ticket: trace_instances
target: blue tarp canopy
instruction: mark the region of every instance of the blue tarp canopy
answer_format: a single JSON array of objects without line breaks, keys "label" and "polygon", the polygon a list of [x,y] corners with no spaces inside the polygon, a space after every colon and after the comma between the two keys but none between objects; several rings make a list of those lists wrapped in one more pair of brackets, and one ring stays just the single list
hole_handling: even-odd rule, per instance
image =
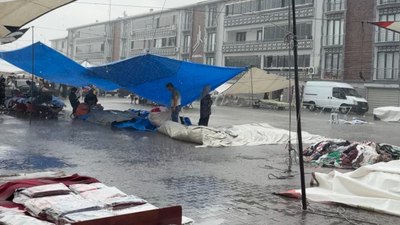
[{"label": "blue tarp canopy", "polygon": [[[65,84],[79,87],[91,84],[105,90],[113,90],[119,88],[126,89],[154,102],[168,106],[170,103],[170,94],[165,87],[167,83],[171,82],[181,92],[182,98],[182,105],[188,104],[199,98],[204,87],[210,85],[212,90],[246,70],[246,68],[239,68],[219,67],[176,60],[148,54],[131,58],[102,66],[86,68],[80,65],[67,57],[39,42],[32,45],[18,50],[6,52],[0,52],[0,58],[32,74],[32,61],[34,61],[34,74],[37,76],[53,82]],[[34,60],[32,60],[32,52],[34,52]]]}]

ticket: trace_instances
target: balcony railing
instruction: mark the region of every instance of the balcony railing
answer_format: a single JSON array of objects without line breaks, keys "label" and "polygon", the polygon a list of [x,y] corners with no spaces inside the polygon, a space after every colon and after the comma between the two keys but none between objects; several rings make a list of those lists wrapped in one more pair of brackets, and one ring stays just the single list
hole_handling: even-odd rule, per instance
[{"label": "balcony railing", "polygon": [[[271,42],[257,41],[251,41],[247,42],[240,42],[228,43],[224,43],[223,48],[223,52],[226,53],[251,52],[259,52],[275,50],[284,50],[288,49],[288,44],[282,41]],[[313,40],[299,40],[298,43],[298,48],[301,49],[309,49],[313,48]]]},{"label": "balcony railing", "polygon": [[[149,53],[157,55],[166,56],[171,56],[176,55],[176,47],[166,47],[164,48],[151,48],[149,51]],[[138,55],[140,55],[144,53],[144,49],[134,49],[136,50],[129,51],[129,55],[133,56]]]},{"label": "balcony railing", "polygon": [[143,29],[137,30],[133,30],[131,33],[132,38],[135,39],[142,39],[148,37],[156,37],[154,38],[161,37],[176,36],[177,34],[177,30],[176,26],[167,26],[169,27],[153,28]]},{"label": "balcony railing", "polygon": [[376,0],[378,1],[378,5],[383,5],[396,3],[400,3],[400,0]]}]

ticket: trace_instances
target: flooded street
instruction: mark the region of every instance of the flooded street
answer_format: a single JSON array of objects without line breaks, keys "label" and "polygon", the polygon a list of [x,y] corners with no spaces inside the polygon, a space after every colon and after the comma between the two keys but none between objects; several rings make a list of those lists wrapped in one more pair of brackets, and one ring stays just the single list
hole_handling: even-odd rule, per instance
[{"label": "flooded street", "polygon": [[[284,145],[273,145],[250,147],[198,148],[193,144],[173,140],[156,132],[139,132],[128,130],[118,130],[81,121],[70,121],[68,109],[64,117],[57,120],[47,120],[33,121],[31,127],[28,120],[0,115],[0,174],[7,174],[53,170],[92,176],[111,186],[115,186],[127,193],[137,195],[157,206],[182,205],[184,215],[194,219],[197,224],[308,224],[348,224],[343,217],[365,221],[357,224],[396,224],[399,218],[356,209],[331,205],[326,205],[310,202],[310,209],[313,213],[301,212],[301,201],[276,196],[271,193],[300,187],[297,164],[294,165],[293,179],[280,180],[268,178],[270,174],[279,175],[287,168],[287,151]],[[358,141],[368,140],[400,145],[397,133],[400,124],[375,121],[370,117],[364,118],[375,124],[359,125],[329,125],[329,113],[320,114],[303,111],[303,125],[305,131],[333,138],[341,138]],[[222,107],[214,107],[209,126],[225,126],[250,123],[266,123],[279,128],[288,129],[288,111],[277,111],[261,109]],[[107,109],[126,109],[136,106],[128,104],[128,99],[109,98],[99,100]],[[198,108],[196,104],[193,109],[184,110],[183,115],[189,116],[195,124],[198,119]],[[310,173],[316,171],[332,171],[327,168],[314,168],[307,164],[305,181],[310,182]]]}]

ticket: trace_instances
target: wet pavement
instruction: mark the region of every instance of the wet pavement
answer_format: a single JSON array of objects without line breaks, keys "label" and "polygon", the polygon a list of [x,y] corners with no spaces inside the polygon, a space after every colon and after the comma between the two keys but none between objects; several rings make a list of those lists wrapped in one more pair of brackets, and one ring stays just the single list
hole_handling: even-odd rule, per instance
[{"label": "wet pavement", "polygon": [[[284,145],[274,145],[250,147],[208,148],[196,148],[193,144],[176,141],[154,132],[136,132],[128,130],[117,130],[81,121],[70,121],[68,111],[64,117],[54,121],[39,120],[33,121],[31,127],[28,120],[0,115],[0,174],[54,170],[81,174],[95,177],[109,185],[113,185],[128,193],[137,195],[160,207],[178,204],[182,205],[186,216],[193,218],[197,224],[208,225],[231,224],[235,225],[248,224],[389,224],[398,224],[400,220],[396,217],[335,205],[326,205],[310,202],[308,212],[302,212],[300,201],[276,196],[272,193],[299,187],[298,165],[294,164],[294,179],[277,180],[268,178],[269,174],[281,175],[287,166],[287,151]],[[329,125],[329,113],[312,113],[303,111],[303,127],[305,131],[329,137],[360,141],[369,140],[400,145],[398,134],[400,124],[374,121],[369,117],[364,118],[375,124],[361,125]],[[263,122],[281,128],[288,129],[288,111],[224,107],[215,107],[210,122],[210,126],[228,126],[234,124],[258,123]],[[106,109],[144,108],[128,104],[127,99],[99,99]],[[182,114],[191,118],[193,122],[198,121],[198,109],[196,105],[194,109],[185,110]],[[328,172],[332,169],[325,168],[313,168],[307,164],[307,183],[311,172],[318,171]]]}]

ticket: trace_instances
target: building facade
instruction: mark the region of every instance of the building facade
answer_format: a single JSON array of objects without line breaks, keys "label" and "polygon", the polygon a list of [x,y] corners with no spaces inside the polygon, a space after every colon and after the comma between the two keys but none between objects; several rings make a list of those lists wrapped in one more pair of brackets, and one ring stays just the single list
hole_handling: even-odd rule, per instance
[{"label": "building facade", "polygon": [[[293,70],[292,60],[289,61],[291,53],[289,45],[292,33],[290,16],[291,10],[289,7],[291,1],[259,0],[253,0],[249,1],[239,1],[226,4],[224,24],[224,42],[223,47],[224,65],[229,66],[255,66],[271,72],[284,75],[288,74],[289,69]],[[304,0],[296,1],[297,25],[297,33],[299,54],[298,63],[301,77],[311,79],[318,76],[320,68],[321,36],[321,22],[314,18],[322,16],[322,1]]]},{"label": "building facade", "polygon": [[[373,27],[373,31],[372,58],[371,82],[365,83],[366,95],[369,101],[374,107],[391,106],[400,106],[400,86],[399,71],[400,59],[399,55],[400,49],[400,35],[388,30]],[[400,21],[400,0],[373,0],[374,6],[373,10],[374,21]]]},{"label": "building facade", "polygon": [[[147,52],[172,58],[206,64],[224,66],[255,66],[270,72],[287,76],[293,69],[290,41],[292,33],[290,15],[290,0],[209,0],[180,8],[165,10],[161,13],[152,11],[142,15],[120,18],[108,22],[96,23],[68,29],[68,37],[52,41],[52,47],[56,49],[79,62],[87,61],[94,66],[143,54]],[[368,99],[372,108],[385,105],[400,106],[399,68],[400,64],[400,35],[371,25],[367,21],[383,21],[400,20],[400,0],[296,0],[298,50],[299,56],[298,61],[300,77],[304,80],[336,80],[351,83]]]}]

